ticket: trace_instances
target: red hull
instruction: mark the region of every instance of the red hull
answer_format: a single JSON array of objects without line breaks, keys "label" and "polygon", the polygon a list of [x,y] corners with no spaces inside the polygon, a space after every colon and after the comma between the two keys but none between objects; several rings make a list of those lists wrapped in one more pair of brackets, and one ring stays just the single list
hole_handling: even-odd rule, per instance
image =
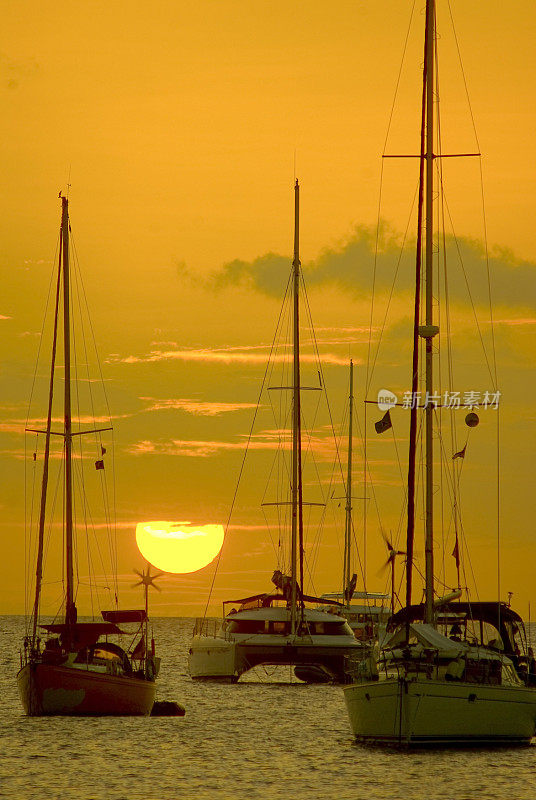
[{"label": "red hull", "polygon": [[117,676],[88,670],[38,663],[25,665],[17,675],[18,688],[25,711],[30,716],[64,715],[85,716],[110,715],[150,715],[155,698],[156,688],[154,681],[124,676]]}]

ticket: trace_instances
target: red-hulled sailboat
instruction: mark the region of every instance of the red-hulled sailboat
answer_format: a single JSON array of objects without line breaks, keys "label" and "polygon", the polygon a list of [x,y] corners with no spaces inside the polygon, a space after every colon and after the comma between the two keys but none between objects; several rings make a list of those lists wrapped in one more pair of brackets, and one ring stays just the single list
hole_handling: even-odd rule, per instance
[{"label": "red-hulled sailboat", "polygon": [[[69,244],[70,234],[68,199],[60,194],[62,209],[50,378],[48,388],[48,411],[45,430],[26,429],[44,435],[44,443],[35,581],[35,598],[21,657],[21,668],[17,676],[20,695],[26,713],[31,716],[56,715],[149,715],[155,699],[155,680],[159,664],[154,651],[154,640],[149,641],[147,590],[154,576],[142,574],[145,590],[145,609],[102,611],[102,620],[82,622],[77,619],[74,545],[73,458],[73,439],[88,434],[98,434],[110,427],[82,431],[79,420],[78,430],[73,430],[71,411],[71,344]],[[40,610],[45,544],[45,534],[52,435],[63,438],[63,532],[64,598],[60,620],[40,625]],[[54,394],[57,370],[63,368],[63,429],[52,431]],[[63,327],[63,365],[55,364],[60,327]],[[125,632],[119,625],[136,625],[134,632]],[[103,470],[103,461],[96,461],[95,468]],[[60,307],[64,323],[60,326]]]}]

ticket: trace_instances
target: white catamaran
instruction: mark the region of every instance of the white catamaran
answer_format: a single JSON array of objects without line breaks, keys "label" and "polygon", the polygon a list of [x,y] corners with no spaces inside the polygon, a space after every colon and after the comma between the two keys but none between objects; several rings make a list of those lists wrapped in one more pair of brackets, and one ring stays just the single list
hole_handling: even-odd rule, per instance
[{"label": "white catamaran", "polygon": [[[192,678],[236,682],[243,673],[258,665],[294,665],[296,675],[310,682],[345,681],[347,677],[347,658],[362,649],[343,616],[328,613],[307,606],[321,604],[341,607],[337,601],[308,596],[303,593],[303,514],[302,483],[301,386],[300,363],[300,289],[301,273],[299,253],[299,186],[296,180],[294,255],[292,266],[293,337],[292,386],[288,387],[292,392],[292,459],[290,479],[291,512],[290,551],[290,575],[283,575],[280,570],[275,570],[272,580],[279,592],[259,594],[224,603],[224,618],[213,634],[209,634],[210,621],[204,619],[196,620],[189,656],[189,668]],[[227,614],[226,605],[236,606]]]},{"label": "white catamaran", "polygon": [[[526,645],[522,620],[507,604],[499,602],[461,602],[461,589],[436,599],[434,582],[433,515],[434,404],[424,405],[425,497],[425,602],[414,606],[411,601],[415,507],[416,442],[418,408],[414,401],[411,410],[407,513],[406,607],[392,617],[389,624],[392,635],[381,650],[378,662],[358,681],[343,689],[353,733],[359,741],[406,746],[484,745],[527,745],[536,732],[536,690],[527,686],[520,652]],[[433,340],[439,331],[433,316],[433,231],[434,161],[442,155],[434,152],[434,72],[436,60],[435,0],[427,0],[422,112],[412,377],[412,398],[418,398],[419,340],[423,338],[425,347],[425,388],[427,397],[433,397]],[[421,250],[425,252],[424,320],[421,324]],[[465,421],[470,425],[475,423],[474,415]]]}]

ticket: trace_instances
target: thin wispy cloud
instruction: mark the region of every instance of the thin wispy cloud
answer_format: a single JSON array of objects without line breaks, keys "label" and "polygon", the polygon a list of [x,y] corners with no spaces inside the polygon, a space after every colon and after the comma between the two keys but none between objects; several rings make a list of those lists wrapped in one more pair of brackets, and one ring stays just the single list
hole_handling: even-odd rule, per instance
[{"label": "thin wispy cloud", "polygon": [[502,325],[511,327],[536,325],[536,318],[521,318],[499,319],[494,319],[494,325]]},{"label": "thin wispy cloud", "polygon": [[[244,436],[240,441],[233,442],[220,440],[193,440],[175,439],[154,441],[146,439],[135,443],[126,449],[128,453],[138,456],[150,455],[155,456],[165,455],[170,456],[197,457],[205,458],[216,456],[224,452],[239,451],[246,449],[254,451],[290,451],[292,447],[292,437],[291,430],[266,430],[248,437]],[[304,458],[309,452],[324,460],[333,460],[338,445],[333,435],[324,436],[320,434],[313,433],[303,439],[303,446]]]},{"label": "thin wispy cloud", "polygon": [[256,407],[255,403],[221,402],[200,401],[192,398],[160,399],[148,397],[140,397],[140,400],[149,403],[148,407],[143,410],[149,412],[164,410],[179,410],[197,416],[218,416],[225,413],[239,411]]},{"label": "thin wispy cloud", "polygon": [[[248,365],[265,365],[268,360],[268,352],[251,352],[252,348],[210,348],[171,350],[154,350],[146,355],[137,356],[131,355],[124,357],[117,357],[109,356],[107,360],[110,363],[121,363],[126,364],[149,363],[178,360],[187,362],[232,364],[237,363]],[[323,353],[320,358],[323,364],[347,366],[348,359],[334,353]],[[319,358],[314,354],[301,353],[300,360],[304,363],[317,364]],[[276,363],[285,363],[289,360],[287,354],[276,353],[271,355],[271,362]]]},{"label": "thin wispy cloud", "polygon": [[[224,451],[244,450],[246,446],[246,441],[236,442],[193,440],[179,440],[174,439],[166,441],[157,441],[143,440],[126,449],[131,455],[161,455],[195,457],[210,457]],[[270,442],[257,442],[250,442],[249,449],[258,450],[270,450],[277,449],[277,444]]]}]

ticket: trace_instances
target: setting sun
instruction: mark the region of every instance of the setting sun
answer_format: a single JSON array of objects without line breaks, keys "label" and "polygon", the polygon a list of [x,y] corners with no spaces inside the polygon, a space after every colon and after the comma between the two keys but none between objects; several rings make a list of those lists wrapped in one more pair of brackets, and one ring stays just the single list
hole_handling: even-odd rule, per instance
[{"label": "setting sun", "polygon": [[188,573],[197,571],[210,563],[217,555],[221,549],[224,538],[223,526],[214,524],[197,526],[184,523],[165,521],[138,522],[136,529],[136,541],[141,554],[154,566],[167,572],[176,573]]}]

